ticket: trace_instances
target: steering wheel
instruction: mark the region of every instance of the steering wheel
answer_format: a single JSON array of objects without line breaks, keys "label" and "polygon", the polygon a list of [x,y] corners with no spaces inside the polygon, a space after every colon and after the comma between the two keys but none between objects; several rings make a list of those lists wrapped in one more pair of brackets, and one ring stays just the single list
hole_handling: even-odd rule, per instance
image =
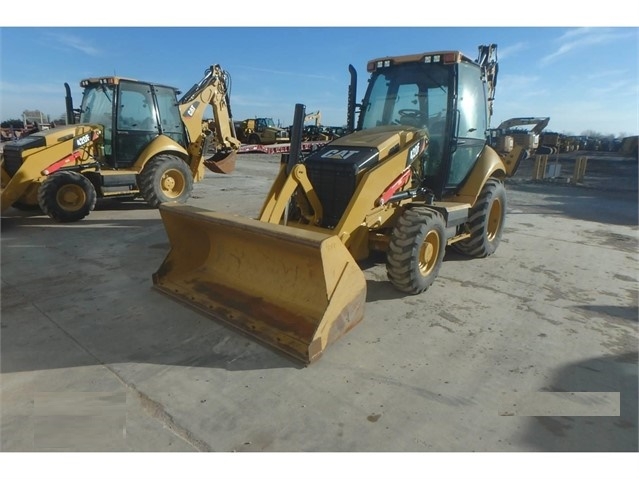
[{"label": "steering wheel", "polygon": [[421,120],[423,121],[427,120],[427,116],[421,111],[417,109],[401,109],[397,112],[401,117],[405,117],[411,119]]}]

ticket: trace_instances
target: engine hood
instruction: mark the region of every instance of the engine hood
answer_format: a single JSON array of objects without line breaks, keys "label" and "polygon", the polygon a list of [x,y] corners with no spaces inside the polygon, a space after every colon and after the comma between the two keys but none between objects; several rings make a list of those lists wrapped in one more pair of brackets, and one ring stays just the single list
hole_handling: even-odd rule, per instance
[{"label": "engine hood", "polygon": [[379,153],[379,159],[382,160],[400,150],[406,147],[411,143],[423,138],[428,139],[428,135],[427,130],[401,125],[388,125],[358,131],[338,138],[326,146],[332,148],[341,147],[375,148]]},{"label": "engine hood", "polygon": [[92,124],[76,124],[61,126],[36,132],[12,142],[15,147],[22,150],[26,150],[34,148],[46,146],[48,147],[83,135],[97,129],[103,130],[102,125]]}]

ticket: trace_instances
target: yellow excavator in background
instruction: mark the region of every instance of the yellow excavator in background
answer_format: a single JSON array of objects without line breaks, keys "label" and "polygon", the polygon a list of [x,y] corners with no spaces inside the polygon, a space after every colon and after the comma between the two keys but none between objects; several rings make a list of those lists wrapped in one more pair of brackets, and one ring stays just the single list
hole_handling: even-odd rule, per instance
[{"label": "yellow excavator in background", "polygon": [[436,279],[448,245],[469,256],[485,257],[494,253],[501,240],[506,210],[505,178],[513,174],[527,149],[515,149],[512,142],[496,142],[504,147],[490,147],[490,120],[497,76],[496,45],[481,45],[476,61],[457,51],[441,51],[380,58],[368,61],[369,82],[362,104],[355,103],[357,73],[352,66],[348,100],[347,134],[304,157],[300,152],[305,106],[296,104],[290,153],[283,156],[280,168],[256,220],[183,205],[160,205],[160,212],[172,248],[152,279],[157,289],[304,362],[309,364],[320,357],[327,347],[364,318],[367,283],[358,263],[375,250],[386,252],[387,277],[397,289],[408,294],[422,294]]},{"label": "yellow excavator in background", "polygon": [[[82,81],[83,97],[77,125],[69,85],[65,83],[68,125],[41,131],[15,141],[5,143],[1,161],[1,207],[3,213],[11,206],[22,209],[40,209],[57,222],[69,222],[81,220],[92,211],[98,198],[142,196],[153,208],[167,202],[185,203],[190,196],[195,182],[203,179],[205,166],[215,172],[225,174],[235,170],[235,154],[241,145],[236,136],[231,115],[227,73],[217,64],[207,69],[203,78],[178,100],[179,90],[169,86],[117,77],[88,78]],[[210,105],[214,116],[213,128],[202,118]]]},{"label": "yellow excavator in background", "polygon": [[311,121],[314,121],[314,126],[321,126],[321,111],[318,110],[318,111],[306,114],[305,115],[304,119],[304,123]]}]

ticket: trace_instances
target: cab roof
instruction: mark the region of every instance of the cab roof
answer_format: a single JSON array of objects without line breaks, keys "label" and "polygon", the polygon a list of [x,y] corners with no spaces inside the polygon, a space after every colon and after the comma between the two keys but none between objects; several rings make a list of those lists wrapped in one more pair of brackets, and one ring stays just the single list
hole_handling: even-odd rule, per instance
[{"label": "cab roof", "polygon": [[125,81],[137,83],[163,87],[172,89],[179,92],[178,88],[167,85],[151,82],[139,81],[139,80],[126,77],[114,76],[105,76],[103,77],[92,77],[84,79],[80,81],[80,86],[84,88],[91,85],[103,84],[112,85],[118,85],[120,82]]},{"label": "cab roof", "polygon": [[371,60],[367,63],[367,71],[372,72],[378,68],[387,67],[394,65],[406,63],[436,63],[447,64],[465,62],[476,63],[474,60],[459,51],[445,50],[447,51],[439,51],[419,53],[399,56],[390,56],[382,57]]}]

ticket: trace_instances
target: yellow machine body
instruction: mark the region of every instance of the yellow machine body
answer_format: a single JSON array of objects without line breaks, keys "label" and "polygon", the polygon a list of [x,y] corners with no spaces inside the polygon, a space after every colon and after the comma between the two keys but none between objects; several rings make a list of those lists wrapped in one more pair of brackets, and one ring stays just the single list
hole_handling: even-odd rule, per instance
[{"label": "yellow machine body", "polygon": [[[366,298],[366,280],[357,262],[368,257],[373,249],[386,252],[388,278],[397,289],[413,295],[425,291],[437,276],[447,244],[458,248],[464,254],[479,257],[491,255],[499,244],[506,207],[502,180],[515,170],[504,163],[509,153],[488,145],[489,103],[473,102],[461,115],[454,102],[463,100],[455,93],[457,72],[463,70],[464,79],[478,91],[485,87],[493,97],[494,81],[491,48],[485,48],[482,62],[473,63],[459,52],[441,52],[379,59],[368,63],[373,76],[361,109],[377,116],[361,118],[358,128],[303,157],[301,151],[305,105],[297,104],[291,136],[291,154],[284,155],[277,175],[255,220],[181,205],[161,205],[160,212],[172,248],[152,279],[157,289],[210,316],[216,318],[305,363],[316,361],[330,344],[362,320]],[[483,131],[476,133],[473,122],[462,133],[457,122],[469,122],[483,118]],[[391,92],[396,78],[404,83]],[[437,141],[441,149],[430,148]],[[399,88],[410,93],[398,95]],[[404,103],[397,107],[399,96]]]},{"label": "yellow machine body", "polygon": [[[181,92],[172,87],[119,77],[87,78],[79,84],[84,88],[82,108],[73,110],[69,87],[67,83],[67,115],[70,125],[35,132],[4,145],[0,167],[2,178],[2,213],[12,206],[25,209],[40,209],[54,219],[61,222],[77,221],[89,214],[98,198],[142,196],[151,206],[173,201],[183,203],[190,197],[194,183],[203,179],[206,167],[217,173],[231,173],[235,168],[236,154],[241,144],[236,137],[230,110],[226,72],[218,65],[212,65],[201,79],[179,101],[176,95]],[[209,107],[215,119],[206,122],[203,117]],[[81,111],[79,117],[75,118],[74,111]]]}]

